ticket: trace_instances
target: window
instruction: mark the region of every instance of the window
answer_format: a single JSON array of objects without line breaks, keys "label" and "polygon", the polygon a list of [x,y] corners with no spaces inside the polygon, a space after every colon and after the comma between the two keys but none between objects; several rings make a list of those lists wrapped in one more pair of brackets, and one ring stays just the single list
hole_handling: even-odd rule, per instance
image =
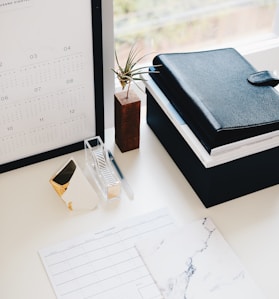
[{"label": "window", "polygon": [[[144,54],[148,53],[161,52],[189,51],[206,49],[216,47],[242,45],[261,40],[273,38],[275,36],[274,29],[276,10],[278,1],[274,0],[235,0],[231,1],[223,0],[141,0],[134,1],[126,0],[114,0],[114,22],[115,46],[121,62],[121,57],[125,58],[132,44],[136,43],[139,49],[142,49]],[[155,55],[151,55],[150,60]]]}]

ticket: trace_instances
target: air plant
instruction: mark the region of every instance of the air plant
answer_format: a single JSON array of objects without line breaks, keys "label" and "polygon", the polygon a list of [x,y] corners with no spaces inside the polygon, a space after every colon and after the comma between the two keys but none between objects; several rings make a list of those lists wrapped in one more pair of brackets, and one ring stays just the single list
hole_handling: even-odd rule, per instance
[{"label": "air plant", "polygon": [[[126,97],[127,99],[129,95],[130,85],[132,81],[140,90],[142,90],[140,86],[138,85],[136,81],[146,81],[142,75],[144,74],[153,73],[158,73],[158,71],[148,69],[152,66],[144,66],[136,68],[135,68],[138,63],[149,54],[144,55],[139,58],[137,58],[139,52],[136,50],[134,46],[133,46],[130,51],[129,53],[124,67],[121,67],[116,51],[115,50],[115,55],[116,63],[118,68],[117,70],[113,69],[112,70],[117,76],[118,79],[121,85],[123,91],[127,85],[127,92]],[[151,67],[157,67],[161,65],[159,65],[154,65]]]}]

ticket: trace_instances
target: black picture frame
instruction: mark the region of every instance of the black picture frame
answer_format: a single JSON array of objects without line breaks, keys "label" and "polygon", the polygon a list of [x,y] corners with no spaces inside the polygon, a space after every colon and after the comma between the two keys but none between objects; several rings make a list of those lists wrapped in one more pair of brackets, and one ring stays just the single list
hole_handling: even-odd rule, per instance
[{"label": "black picture frame", "polygon": [[[96,136],[100,136],[104,142],[104,92],[103,69],[103,43],[102,20],[102,0],[91,0],[92,29],[93,29],[92,35],[93,41],[93,60],[94,82],[95,104],[95,112],[96,132]],[[8,162],[0,165],[0,173],[2,173],[29,165],[49,159],[62,155],[83,149],[84,147],[84,140],[80,140],[80,141],[73,144],[67,145],[48,151],[40,153],[23,158]]]}]

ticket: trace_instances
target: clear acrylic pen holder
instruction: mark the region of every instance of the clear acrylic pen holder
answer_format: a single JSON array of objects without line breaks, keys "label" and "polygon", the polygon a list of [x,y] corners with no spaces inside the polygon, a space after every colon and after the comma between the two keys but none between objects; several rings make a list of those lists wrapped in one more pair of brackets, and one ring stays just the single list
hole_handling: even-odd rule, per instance
[{"label": "clear acrylic pen holder", "polygon": [[111,162],[108,155],[108,152],[105,147],[104,144],[99,136],[84,140],[85,148],[85,157],[87,166],[96,184],[100,191],[103,198],[108,201],[120,199],[121,193],[121,181],[119,177],[112,166]]}]

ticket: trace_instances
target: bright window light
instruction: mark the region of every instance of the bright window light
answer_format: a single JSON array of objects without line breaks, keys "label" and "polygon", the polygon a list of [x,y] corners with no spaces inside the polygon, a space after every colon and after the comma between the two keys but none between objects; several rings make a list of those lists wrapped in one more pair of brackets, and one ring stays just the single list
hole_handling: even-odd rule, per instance
[{"label": "bright window light", "polygon": [[[139,0],[135,1],[127,0],[114,0],[114,12],[115,46],[120,60],[125,58],[132,44],[136,44],[143,54],[161,52],[175,52],[199,50],[224,46],[234,46],[240,43],[248,43],[270,38],[275,36],[274,29],[276,10],[278,0],[236,0],[232,1],[222,0]],[[151,55],[150,59],[155,55]]]}]

